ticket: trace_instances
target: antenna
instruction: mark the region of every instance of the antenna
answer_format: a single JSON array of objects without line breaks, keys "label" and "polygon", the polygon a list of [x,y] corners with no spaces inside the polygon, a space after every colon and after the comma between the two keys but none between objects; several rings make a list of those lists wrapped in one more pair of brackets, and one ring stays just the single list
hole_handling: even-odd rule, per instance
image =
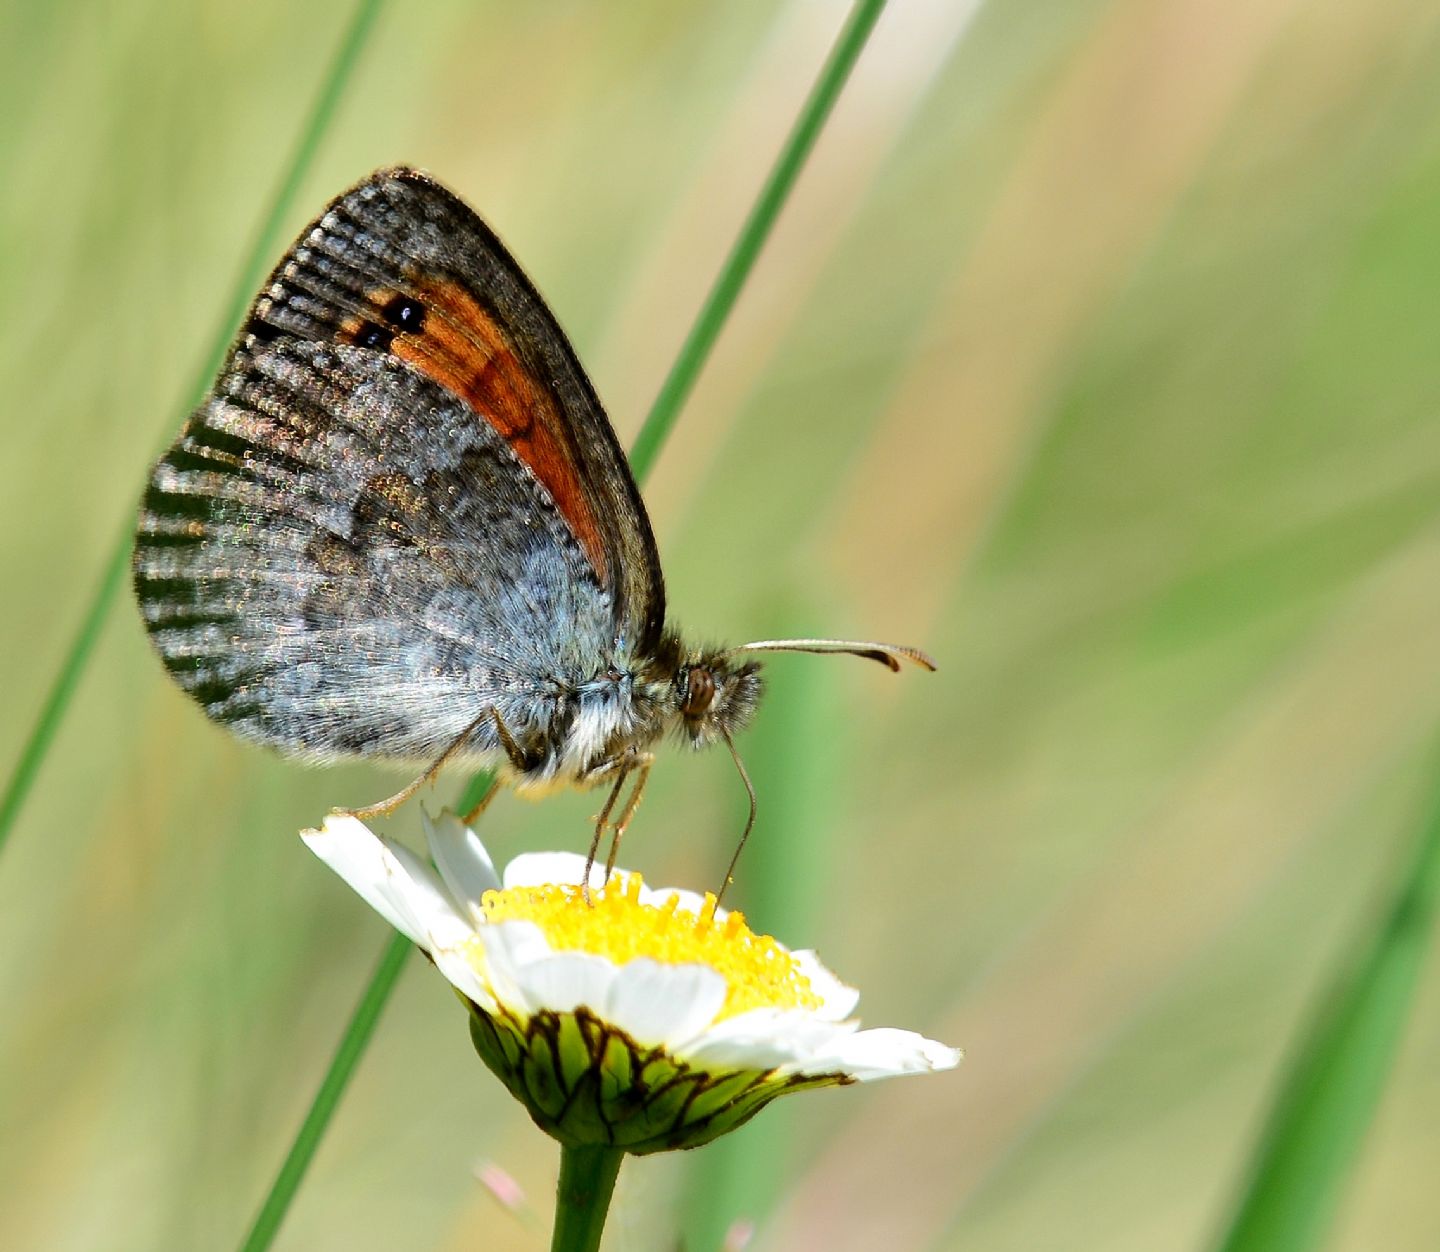
[{"label": "antenna", "polygon": [[741,837],[729,864],[719,891],[716,896],[716,907],[718,908],[731,881],[741,853],[748,839],[756,819],[757,809],[757,798],[753,785],[729,733],[722,730],[722,734],[748,794],[749,802],[749,814]]},{"label": "antenna", "polygon": [[935,662],[925,653],[915,648],[872,641],[851,641],[827,639],[795,639],[791,640],[766,640],[747,643],[731,649],[729,653],[771,651],[784,651],[820,654],[849,654],[876,661],[897,672],[901,669],[901,660],[906,661],[933,672],[937,668]]}]

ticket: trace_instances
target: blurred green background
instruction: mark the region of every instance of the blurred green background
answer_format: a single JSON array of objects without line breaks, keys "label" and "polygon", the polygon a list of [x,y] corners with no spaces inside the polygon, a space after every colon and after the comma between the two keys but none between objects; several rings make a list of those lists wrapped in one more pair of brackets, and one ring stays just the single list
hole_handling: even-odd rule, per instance
[{"label": "blurred green background", "polygon": [[[1429,785],[1440,689],[1440,9],[1419,0],[893,0],[647,489],[677,620],[702,638],[854,633],[925,646],[942,664],[934,677],[806,656],[774,659],[768,704],[742,747],[760,787],[761,817],[736,897],[758,927],[809,947],[862,989],[865,1021],[913,1027],[967,1049],[958,1072],[784,1102],[715,1150],[632,1163],[622,1175],[608,1249],[709,1248],[741,1217],[764,1249],[1204,1249],[1220,1227],[1297,1031],[1406,856]],[[373,800],[398,779],[356,767],[310,772],[228,740],[165,681],[127,596],[119,602],[0,866],[0,1248],[51,1251],[227,1248],[238,1244],[386,938],[383,927],[294,838],[333,804]],[[0,479],[0,766],[18,754],[157,449],[169,439],[352,7],[328,3],[10,3],[0,6],[0,384],[6,397]],[[459,190],[508,241],[570,331],[624,440],[632,437],[846,12],[836,3],[432,3],[385,9],[286,230],[375,165],[416,162]],[[291,1250],[544,1248],[556,1153],[477,1064],[460,1010],[437,974],[414,960],[276,1246]],[[1434,961],[1329,1246],[1347,1252],[1440,1247],[1440,967]],[[622,858],[654,882],[715,883],[743,819],[744,799],[728,760],[667,752]],[[485,830],[497,852],[584,844],[593,796],[495,804]],[[531,1195],[532,1221],[503,1210],[473,1177],[483,1160],[510,1170]]]}]

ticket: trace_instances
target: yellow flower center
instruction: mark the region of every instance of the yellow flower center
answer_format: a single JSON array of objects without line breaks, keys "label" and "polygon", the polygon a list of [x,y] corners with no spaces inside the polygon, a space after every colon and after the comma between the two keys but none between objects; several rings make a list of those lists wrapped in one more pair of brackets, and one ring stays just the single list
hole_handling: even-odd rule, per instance
[{"label": "yellow flower center", "polygon": [[616,873],[605,887],[591,890],[589,906],[584,903],[579,886],[556,884],[486,891],[480,900],[489,923],[520,919],[539,925],[553,950],[586,952],[620,964],[642,957],[671,964],[699,963],[724,976],[728,994],[716,1021],[761,1007],[817,1009],[822,1002],[792,955],[770,936],[752,933],[739,911],[716,921],[716,897],[707,893],[699,914],[679,907],[679,897],[672,895],[659,905],[640,902],[642,875]]}]

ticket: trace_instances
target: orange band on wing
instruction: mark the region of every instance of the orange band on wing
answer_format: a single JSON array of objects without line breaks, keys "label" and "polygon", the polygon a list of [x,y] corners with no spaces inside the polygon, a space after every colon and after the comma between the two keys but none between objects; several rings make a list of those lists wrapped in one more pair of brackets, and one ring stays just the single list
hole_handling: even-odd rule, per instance
[{"label": "orange band on wing", "polygon": [[544,383],[535,377],[518,357],[503,330],[464,288],[444,279],[420,280],[410,292],[425,308],[423,327],[414,333],[396,333],[389,351],[469,403],[481,418],[490,424],[545,486],[603,585],[608,575],[606,553],[598,524],[578,468],[573,458],[557,402]]}]

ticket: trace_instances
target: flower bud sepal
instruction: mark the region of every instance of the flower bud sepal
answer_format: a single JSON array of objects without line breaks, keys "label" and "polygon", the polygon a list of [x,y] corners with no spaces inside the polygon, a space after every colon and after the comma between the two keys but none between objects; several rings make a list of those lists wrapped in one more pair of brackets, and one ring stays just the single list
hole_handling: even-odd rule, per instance
[{"label": "flower bud sepal", "polygon": [[565,1014],[541,1009],[523,1023],[507,1013],[492,1015],[468,1000],[472,1044],[486,1065],[524,1107],[539,1128],[566,1147],[613,1147],[635,1155],[699,1147],[745,1123],[777,1096],[804,1089],[847,1083],[847,1075],[787,1075],[751,1069],[712,1071],[680,1061],[661,1047],[643,1047],[583,1006]]}]

